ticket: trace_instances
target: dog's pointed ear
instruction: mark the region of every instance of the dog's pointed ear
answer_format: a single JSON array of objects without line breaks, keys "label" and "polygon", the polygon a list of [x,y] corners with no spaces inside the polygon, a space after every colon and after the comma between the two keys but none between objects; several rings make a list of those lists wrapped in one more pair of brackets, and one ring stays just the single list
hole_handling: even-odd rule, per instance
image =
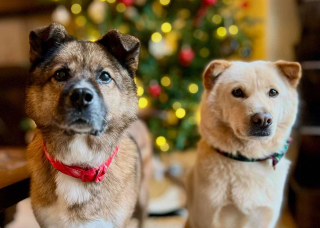
[{"label": "dog's pointed ear", "polygon": [[55,22],[48,25],[50,26],[41,27],[31,31],[29,35],[30,51],[30,62],[32,63],[38,59],[39,59],[43,58],[46,53],[51,49],[54,47],[58,47],[61,44],[66,40],[68,39],[69,35],[63,25]]},{"label": "dog's pointed ear", "polygon": [[276,66],[289,81],[292,86],[296,88],[299,83],[300,79],[302,75],[302,71],[301,66],[298,62],[289,62],[280,60],[280,61],[275,62]]},{"label": "dog's pointed ear", "polygon": [[230,62],[229,62],[225,60],[215,60],[211,62],[210,62],[208,66],[206,68],[203,74],[203,82],[205,89],[209,90],[212,89],[215,83],[217,77],[226,69],[231,65]]},{"label": "dog's pointed ear", "polygon": [[140,42],[136,37],[126,34],[122,34],[117,30],[112,30],[107,33],[100,39],[97,42],[105,47],[110,51],[113,56],[115,56],[118,61],[124,64],[133,72],[135,72],[138,68],[140,48]]}]

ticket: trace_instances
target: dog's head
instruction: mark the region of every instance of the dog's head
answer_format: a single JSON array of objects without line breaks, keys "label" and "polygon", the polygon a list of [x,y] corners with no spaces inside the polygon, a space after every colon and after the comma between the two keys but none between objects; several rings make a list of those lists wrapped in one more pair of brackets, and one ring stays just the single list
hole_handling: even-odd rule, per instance
[{"label": "dog's head", "polygon": [[205,90],[204,98],[202,104],[202,115],[201,128],[213,131],[215,126],[223,126],[231,131],[238,138],[242,140],[262,140],[271,139],[278,133],[286,134],[287,130],[291,128],[296,118],[298,99],[296,89],[301,76],[301,68],[299,63],[280,61],[274,63],[259,61],[250,63],[238,62],[230,62],[221,60],[217,60],[210,63],[204,72],[203,79]]},{"label": "dog's head", "polygon": [[39,128],[54,128],[62,130],[67,134],[84,133],[94,135],[100,135],[109,129],[124,128],[137,118],[137,104],[136,87],[133,79],[138,66],[138,59],[140,48],[139,40],[132,36],[122,34],[115,30],[110,31],[99,40],[95,42],[77,40],[77,39],[69,35],[63,26],[57,23],[53,23],[48,26],[33,30],[30,34],[30,54],[31,68],[27,91],[26,112],[35,121]]}]

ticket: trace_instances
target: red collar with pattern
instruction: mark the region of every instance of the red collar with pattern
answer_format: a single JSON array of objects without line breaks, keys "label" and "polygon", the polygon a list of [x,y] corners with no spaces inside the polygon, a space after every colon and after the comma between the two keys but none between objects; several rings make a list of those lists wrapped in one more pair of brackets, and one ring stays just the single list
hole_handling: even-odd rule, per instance
[{"label": "red collar with pattern", "polygon": [[95,168],[84,167],[78,166],[72,166],[64,164],[61,162],[56,160],[52,157],[49,154],[46,149],[45,144],[43,141],[43,150],[46,157],[53,167],[59,171],[63,173],[72,177],[77,178],[82,180],[82,182],[99,182],[103,180],[104,174],[105,174],[113,159],[117,154],[118,152],[119,146],[116,146],[116,147],[112,155],[108,158],[106,162]]}]

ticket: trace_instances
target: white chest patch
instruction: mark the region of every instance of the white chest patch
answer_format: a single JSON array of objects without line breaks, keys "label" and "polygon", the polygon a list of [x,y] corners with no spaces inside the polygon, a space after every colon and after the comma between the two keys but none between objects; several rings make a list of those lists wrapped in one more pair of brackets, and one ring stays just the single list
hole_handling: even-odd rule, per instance
[{"label": "white chest patch", "polygon": [[45,226],[47,228],[112,228],[114,227],[112,223],[108,222],[103,219],[98,219],[90,222],[84,223],[78,223],[80,222],[70,220],[67,215],[64,207],[59,203],[49,207],[43,208],[37,213],[38,217]]},{"label": "white chest patch", "polygon": [[79,204],[89,200],[91,195],[89,191],[85,188],[84,183],[79,179],[77,179],[73,177],[71,177],[59,172],[56,177],[56,185],[57,183],[56,193],[58,197],[59,200],[65,201],[68,205]]},{"label": "white chest patch", "polygon": [[87,144],[86,135],[77,135],[70,143],[68,147],[68,152],[63,155],[63,157],[56,156],[56,160],[63,161],[63,163],[68,165],[81,164],[87,164],[93,167],[95,167],[103,163],[105,159],[105,154],[103,153],[98,153],[98,151],[93,152],[88,146]]}]

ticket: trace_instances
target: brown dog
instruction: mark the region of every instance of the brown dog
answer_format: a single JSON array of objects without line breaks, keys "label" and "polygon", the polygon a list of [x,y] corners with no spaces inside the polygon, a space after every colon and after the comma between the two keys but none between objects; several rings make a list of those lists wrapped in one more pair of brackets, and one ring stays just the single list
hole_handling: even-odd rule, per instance
[{"label": "brown dog", "polygon": [[[27,91],[27,99],[26,108],[27,114],[38,124],[35,136],[28,148],[28,160],[31,173],[31,197],[33,210],[37,220],[41,227],[55,227],[59,228],[68,227],[125,227],[133,212],[136,204],[141,220],[146,213],[147,194],[141,194],[138,201],[140,187],[144,188],[146,184],[141,185],[143,170],[148,171],[142,168],[138,136],[131,137],[126,129],[137,119],[137,104],[136,87],[133,79],[138,66],[138,59],[140,48],[139,40],[129,35],[124,35],[113,29],[96,42],[82,41],[70,36],[62,25],[55,23],[48,26],[36,29],[30,33],[30,60],[32,64]],[[151,150],[148,144],[141,152],[145,162],[150,163]],[[137,123],[132,127],[131,132],[139,131],[142,125]]]}]

